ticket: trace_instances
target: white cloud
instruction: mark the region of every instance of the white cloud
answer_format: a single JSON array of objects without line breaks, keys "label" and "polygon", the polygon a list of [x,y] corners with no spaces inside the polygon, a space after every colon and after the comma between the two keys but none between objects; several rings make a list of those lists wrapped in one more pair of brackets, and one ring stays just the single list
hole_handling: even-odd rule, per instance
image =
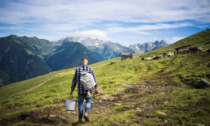
[{"label": "white cloud", "polygon": [[[4,0],[0,2],[0,24],[14,24],[13,28],[9,26],[4,26],[0,27],[0,30],[13,30],[14,28],[18,28],[16,30],[29,32],[34,31],[31,33],[38,32],[42,36],[42,32],[47,33],[43,36],[52,36],[60,34],[68,34],[78,30],[79,32],[76,34],[81,35],[109,39],[106,34],[122,32],[130,32],[141,35],[150,35],[149,30],[167,29],[174,28],[179,28],[181,27],[205,25],[205,23],[210,23],[210,0],[157,0],[88,0],[26,0],[15,1],[11,0]],[[87,29],[99,29],[102,31],[96,30],[91,30],[87,31]]]},{"label": "white cloud", "polygon": [[210,13],[209,1],[205,0],[194,1],[190,0],[179,1],[173,0],[149,0],[145,1],[141,0],[108,0],[104,1],[92,0],[88,1],[80,0],[76,1],[60,0],[61,1],[52,0],[44,1],[38,0],[28,1],[22,2],[8,2],[7,7],[0,7],[0,15],[1,17],[0,22],[5,23],[5,22],[14,24],[18,23],[31,22],[40,22],[46,21],[46,23],[64,23],[66,24],[74,22],[75,23],[87,25],[92,24],[96,22],[107,21],[134,22],[154,23],[160,22],[181,21],[185,20],[206,21],[210,21],[209,11]]},{"label": "white cloud", "polygon": [[181,27],[192,26],[192,24],[190,23],[178,23],[172,24],[162,23],[158,23],[160,24],[148,25],[142,25],[134,27],[113,27],[108,29],[109,32],[126,32],[124,31],[128,32],[129,30],[129,32],[142,31],[153,30],[162,29],[177,28]]},{"label": "white cloud", "polygon": [[172,37],[170,41],[170,43],[173,43],[178,41],[186,37]]},{"label": "white cloud", "polygon": [[96,30],[89,30],[87,31],[77,31],[74,33],[73,34],[73,35],[83,37],[87,37],[96,38],[104,40],[110,40],[110,39],[104,31]]}]

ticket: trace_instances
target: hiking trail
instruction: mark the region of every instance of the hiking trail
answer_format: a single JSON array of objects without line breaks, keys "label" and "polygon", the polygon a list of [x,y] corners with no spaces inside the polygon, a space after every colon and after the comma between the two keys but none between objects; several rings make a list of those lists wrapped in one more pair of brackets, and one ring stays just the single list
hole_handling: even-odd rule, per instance
[{"label": "hiking trail", "polygon": [[50,78],[48,79],[43,82],[39,84],[34,86],[26,91],[27,92],[29,92],[41,86],[49,81],[53,79],[54,78]]}]

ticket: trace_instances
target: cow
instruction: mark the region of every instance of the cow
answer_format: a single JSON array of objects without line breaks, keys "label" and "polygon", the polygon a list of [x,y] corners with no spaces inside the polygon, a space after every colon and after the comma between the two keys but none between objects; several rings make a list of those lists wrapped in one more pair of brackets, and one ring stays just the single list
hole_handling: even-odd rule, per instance
[{"label": "cow", "polygon": [[181,51],[183,51],[182,55],[183,54],[188,54],[189,53],[189,49],[185,49]]},{"label": "cow", "polygon": [[196,53],[202,53],[202,48],[200,47],[198,47],[198,52]]},{"label": "cow", "polygon": [[189,50],[190,53],[202,53],[202,48],[200,47],[190,47]]},{"label": "cow", "polygon": [[146,60],[152,60],[154,58],[148,57],[146,58],[144,59]]},{"label": "cow", "polygon": [[168,57],[174,56],[174,52],[168,52],[167,54],[167,58]]},{"label": "cow", "polygon": [[184,54],[182,49],[180,52],[179,50],[179,54]]},{"label": "cow", "polygon": [[189,50],[190,53],[197,53],[198,51],[198,47],[190,47]]},{"label": "cow", "polygon": [[163,52],[163,57],[164,59],[167,55],[166,51],[164,54]]},{"label": "cow", "polygon": [[160,58],[161,57],[155,56],[152,58],[155,60]]},{"label": "cow", "polygon": [[207,52],[210,53],[210,49],[208,49]]},{"label": "cow", "polygon": [[189,49],[186,49],[186,54],[189,54]]},{"label": "cow", "polygon": [[115,61],[111,61],[110,65],[111,64],[115,64],[117,62]]}]

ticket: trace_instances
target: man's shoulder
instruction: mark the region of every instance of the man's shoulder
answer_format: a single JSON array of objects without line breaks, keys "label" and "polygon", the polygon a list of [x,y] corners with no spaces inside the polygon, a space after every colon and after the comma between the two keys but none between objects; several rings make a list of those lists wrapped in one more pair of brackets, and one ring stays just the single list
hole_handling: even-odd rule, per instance
[{"label": "man's shoulder", "polygon": [[[83,66],[81,66],[76,69],[78,72],[78,70],[82,70],[83,68]],[[85,69],[93,70],[93,68],[88,66],[86,67],[89,67]]]},{"label": "man's shoulder", "polygon": [[93,68],[88,66],[89,71],[90,70],[93,70]]},{"label": "man's shoulder", "polygon": [[77,70],[83,67],[81,66],[77,68]]},{"label": "man's shoulder", "polygon": [[[83,66],[81,66],[76,69],[77,70],[83,69]],[[91,67],[87,66],[89,70],[90,69],[94,69]],[[87,69],[87,68],[86,67],[86,69]]]},{"label": "man's shoulder", "polygon": [[79,66],[78,69],[77,67],[75,71],[77,71],[81,68]]},{"label": "man's shoulder", "polygon": [[88,68],[91,70],[93,70],[93,68],[91,67]]}]

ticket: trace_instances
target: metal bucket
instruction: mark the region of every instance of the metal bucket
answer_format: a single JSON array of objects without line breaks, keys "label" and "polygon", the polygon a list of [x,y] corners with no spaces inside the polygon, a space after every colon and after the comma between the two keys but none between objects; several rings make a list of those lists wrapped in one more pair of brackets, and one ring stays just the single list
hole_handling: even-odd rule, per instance
[{"label": "metal bucket", "polygon": [[71,99],[66,99],[65,102],[65,107],[67,111],[71,111],[75,110],[76,106],[76,100],[73,100],[73,98]]}]

